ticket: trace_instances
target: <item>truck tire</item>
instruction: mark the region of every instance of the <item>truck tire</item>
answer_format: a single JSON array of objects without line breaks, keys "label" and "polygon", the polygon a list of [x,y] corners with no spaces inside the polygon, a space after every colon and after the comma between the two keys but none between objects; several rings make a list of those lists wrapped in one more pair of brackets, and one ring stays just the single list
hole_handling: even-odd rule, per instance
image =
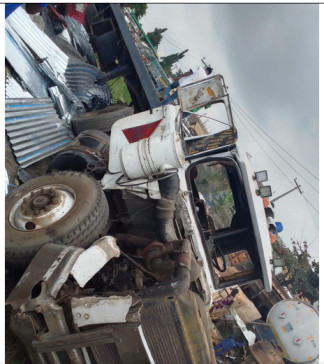
[{"label": "truck tire", "polygon": [[37,251],[46,243],[53,243],[65,245],[72,245],[85,248],[89,246],[98,238],[104,234],[108,219],[108,202],[98,182],[85,174],[77,172],[65,171],[42,176],[29,181],[13,191],[6,200],[5,213],[5,246],[6,262],[20,266],[26,266],[31,260]]},{"label": "truck tire", "polygon": [[112,105],[100,110],[88,112],[81,114],[75,114],[72,118],[71,123],[74,134],[77,135],[82,132],[89,129],[94,129],[102,131],[106,133],[111,131],[111,128],[114,122],[120,119],[133,114],[134,113],[132,108],[128,106],[120,105]]}]

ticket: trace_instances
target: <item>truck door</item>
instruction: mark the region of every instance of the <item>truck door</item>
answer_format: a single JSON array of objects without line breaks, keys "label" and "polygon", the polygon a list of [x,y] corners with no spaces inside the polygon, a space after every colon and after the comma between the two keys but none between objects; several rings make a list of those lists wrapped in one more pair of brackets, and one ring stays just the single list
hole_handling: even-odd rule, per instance
[{"label": "truck door", "polygon": [[202,237],[205,243],[205,249],[212,262],[219,287],[224,287],[245,282],[256,279],[260,274],[260,267],[255,239],[250,215],[240,173],[235,161],[230,158],[224,157],[220,158],[207,159],[194,163],[190,169],[188,174],[190,181],[192,193],[192,201]]}]

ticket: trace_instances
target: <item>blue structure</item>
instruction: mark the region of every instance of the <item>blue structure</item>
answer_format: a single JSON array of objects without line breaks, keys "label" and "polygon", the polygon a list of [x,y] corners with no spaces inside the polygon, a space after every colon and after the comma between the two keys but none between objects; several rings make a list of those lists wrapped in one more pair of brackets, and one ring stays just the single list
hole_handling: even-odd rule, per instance
[{"label": "blue structure", "polygon": [[[235,340],[231,337],[225,339],[218,344],[214,346],[215,354],[215,356],[220,356],[227,352],[235,347],[242,347],[243,345],[244,344]],[[220,349],[222,350],[219,350]]]}]

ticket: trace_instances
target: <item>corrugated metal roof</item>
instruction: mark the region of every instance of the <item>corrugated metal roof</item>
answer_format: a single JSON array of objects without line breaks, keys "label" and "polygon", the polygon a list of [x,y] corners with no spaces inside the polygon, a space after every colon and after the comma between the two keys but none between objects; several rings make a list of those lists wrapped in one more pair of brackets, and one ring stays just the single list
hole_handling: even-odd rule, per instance
[{"label": "corrugated metal roof", "polygon": [[37,68],[36,64],[34,59],[30,57],[28,53],[22,48],[20,48],[13,36],[16,36],[13,30],[11,30],[11,35],[6,28],[5,31],[5,36],[6,58],[19,76],[23,81],[30,92],[32,93],[33,97],[48,97],[46,83],[44,79]]},{"label": "corrugated metal roof", "polygon": [[8,76],[6,77],[5,88],[5,97],[8,98],[15,98],[19,97],[28,98],[32,98],[32,96],[29,92],[22,89],[22,88],[14,78],[10,76]]},{"label": "corrugated metal roof", "polygon": [[40,160],[61,150],[71,141],[70,137],[63,121],[59,119],[52,102],[51,98],[39,99],[34,99],[27,98],[25,99],[6,99],[5,112],[5,128],[18,163],[24,168]]},{"label": "corrugated metal roof", "polygon": [[55,72],[57,76],[59,75],[63,78],[69,59],[44,32],[39,29],[22,7],[20,7],[6,19],[6,23],[10,25],[19,36],[37,55],[41,59],[46,61]]}]

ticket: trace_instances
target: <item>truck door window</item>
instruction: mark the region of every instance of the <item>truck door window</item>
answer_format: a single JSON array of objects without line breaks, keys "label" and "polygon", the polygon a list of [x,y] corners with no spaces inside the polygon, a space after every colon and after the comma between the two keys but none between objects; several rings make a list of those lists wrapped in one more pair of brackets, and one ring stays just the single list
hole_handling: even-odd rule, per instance
[{"label": "truck door window", "polygon": [[218,164],[215,162],[208,162],[196,165],[193,173],[191,173],[192,179],[195,204],[199,219],[204,230],[211,230],[208,232],[212,235],[214,230],[222,229],[231,226],[232,219],[235,212],[235,208],[233,194],[229,182],[225,166]]}]

